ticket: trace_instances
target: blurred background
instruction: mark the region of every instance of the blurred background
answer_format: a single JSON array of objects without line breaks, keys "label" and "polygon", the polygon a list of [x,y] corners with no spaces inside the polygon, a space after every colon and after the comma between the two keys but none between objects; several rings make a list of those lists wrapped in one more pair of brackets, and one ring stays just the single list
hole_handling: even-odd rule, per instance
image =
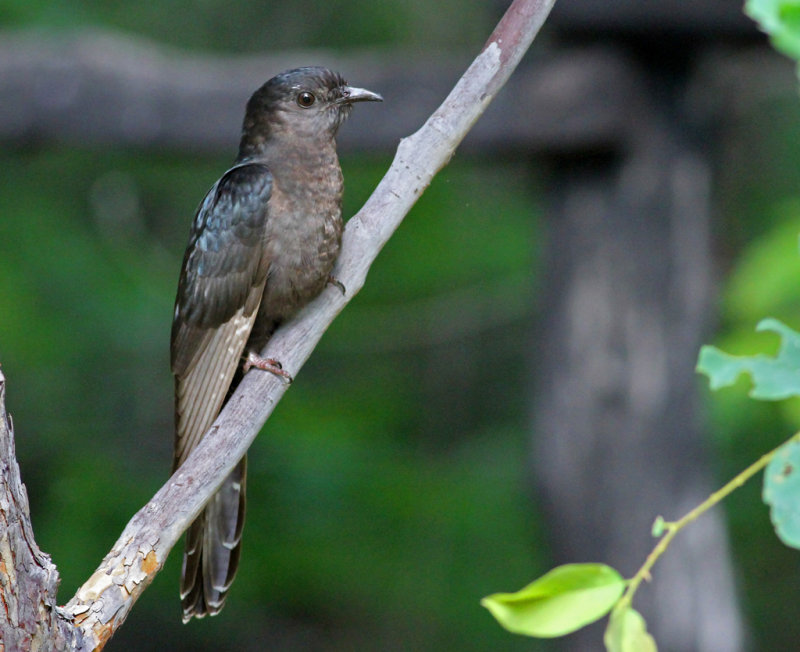
[{"label": "blurred background", "polygon": [[[543,643],[506,634],[478,604],[490,592],[516,590],[559,562],[604,560],[631,576],[653,545],[648,530],[655,515],[676,519],[761,454],[789,436],[800,421],[799,403],[765,404],[746,400],[747,384],[712,397],[692,370],[700,344],[711,341],[732,352],[774,351],[777,342],[753,329],[768,314],[799,328],[800,110],[793,67],[768,48],[736,1],[681,2],[562,0],[513,79],[380,254],[364,289],[333,325],[250,451],[248,515],[239,574],[220,617],[181,625],[178,548],[110,644],[108,650],[594,650],[601,646],[601,630]],[[168,354],[172,304],[190,222],[200,199],[235,156],[244,103],[263,81],[290,66],[324,64],[386,97],[381,106],[357,107],[340,135],[348,217],[358,209],[387,168],[398,140],[418,128],[476,55],[506,7],[497,1],[244,3],[239,0],[143,4],[6,0],[0,7],[0,358],[37,540],[61,570],[61,604],[90,576],[129,519],[167,479],[172,457],[172,389]],[[776,541],[755,480],[686,532],[636,598],[664,650],[791,650],[800,635],[798,556]]]}]

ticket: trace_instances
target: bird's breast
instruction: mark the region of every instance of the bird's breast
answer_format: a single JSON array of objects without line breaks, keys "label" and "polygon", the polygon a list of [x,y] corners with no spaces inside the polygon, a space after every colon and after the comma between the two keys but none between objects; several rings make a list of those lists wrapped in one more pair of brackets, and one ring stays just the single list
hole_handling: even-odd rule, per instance
[{"label": "bird's breast", "polygon": [[342,176],[337,162],[334,168],[316,173],[306,171],[306,181],[281,187],[280,180],[276,179],[270,203],[270,213],[265,234],[265,255],[268,262],[268,273],[259,317],[275,321],[283,320],[307,303],[324,289],[340,249],[342,230],[341,199],[342,193]]}]

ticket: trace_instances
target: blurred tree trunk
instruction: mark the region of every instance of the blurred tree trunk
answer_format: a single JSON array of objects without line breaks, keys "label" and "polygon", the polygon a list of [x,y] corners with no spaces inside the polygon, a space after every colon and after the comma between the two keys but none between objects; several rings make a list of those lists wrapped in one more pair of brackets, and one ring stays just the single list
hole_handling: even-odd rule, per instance
[{"label": "blurred tree trunk", "polygon": [[[697,381],[693,367],[711,315],[710,176],[708,163],[675,126],[642,107],[629,141],[616,150],[561,157],[550,165],[548,235],[541,324],[537,339],[533,463],[557,563],[598,561],[611,564],[630,578],[656,543],[649,533],[655,515],[676,519],[702,500],[715,488],[708,466],[698,411]],[[661,649],[676,652],[732,652],[743,649],[743,630],[738,609],[724,523],[718,510],[689,526],[655,567],[654,581],[637,593],[634,606],[642,612]],[[565,650],[597,650],[602,633],[596,625],[565,640]]]}]

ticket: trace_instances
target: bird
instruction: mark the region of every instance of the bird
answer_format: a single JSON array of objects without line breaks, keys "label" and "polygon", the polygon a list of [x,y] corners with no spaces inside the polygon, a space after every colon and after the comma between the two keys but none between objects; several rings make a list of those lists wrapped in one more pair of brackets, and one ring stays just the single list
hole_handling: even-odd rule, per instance
[{"label": "bird", "polygon": [[[276,327],[323,291],[329,282],[338,283],[331,275],[341,244],[343,179],[336,148],[336,133],[356,102],[383,101],[378,93],[348,85],[341,75],[322,67],[305,67],[286,71],[268,80],[251,95],[246,107],[238,153],[233,164],[210,189],[196,211],[179,278],[171,334],[171,368],[175,384],[174,473],[203,438],[248,368],[254,366],[291,379],[278,362],[258,356]],[[187,531],[180,587],[183,621],[220,613],[238,567],[245,510],[246,455],[238,464]]]}]

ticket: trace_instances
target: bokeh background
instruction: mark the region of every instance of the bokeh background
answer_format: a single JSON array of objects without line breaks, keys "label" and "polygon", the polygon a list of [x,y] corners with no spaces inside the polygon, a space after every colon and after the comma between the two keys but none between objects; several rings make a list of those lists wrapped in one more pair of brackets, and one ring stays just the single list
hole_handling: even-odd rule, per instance
[{"label": "bokeh background", "polygon": [[[251,449],[247,522],[240,571],[222,616],[182,626],[177,588],[181,553],[176,550],[107,650],[504,650],[557,649],[504,633],[478,603],[489,592],[518,589],[561,559],[551,537],[559,519],[545,518],[536,473],[535,388],[542,383],[537,345],[547,264],[554,256],[546,216],[557,173],[583,156],[611,157],[607,143],[560,148],[552,157],[513,142],[489,148],[489,138],[469,140],[428,189],[378,259],[362,292],[337,319]],[[166,481],[172,457],[172,387],[168,361],[170,319],[181,258],[196,204],[235,155],[237,121],[229,142],[208,144],[77,142],[66,124],[63,135],[4,127],[0,152],[0,354],[37,541],[52,556],[62,575],[60,600],[65,603],[99,563],[133,513]],[[669,109],[710,160],[714,284],[704,339],[732,351],[774,350],[775,342],[752,331],[759,318],[771,314],[798,328],[800,199],[800,110],[792,71],[740,15],[737,2],[717,3],[709,15],[647,14],[656,4],[620,2],[620,14],[609,15],[586,0],[556,13],[522,66],[544,65],[568,48],[607,47],[634,60],[651,97],[658,98],[699,68],[705,81],[734,73],[708,62],[743,61],[731,103],[711,109],[688,91]],[[372,59],[368,76],[380,78],[380,62],[392,61],[412,78],[429,75],[420,62],[455,61],[468,65],[505,9],[496,1],[244,3],[238,0],[144,4],[5,0],[0,7],[0,45],[14,43],[19,50],[68,38],[75,46],[98,35],[205,61],[279,54],[294,65]],[[724,508],[744,649],[790,649],[800,633],[798,556],[776,542],[755,481],[733,495]],[[788,436],[800,420],[798,404],[757,404],[746,399],[746,384],[712,397],[691,377],[704,406],[703,446],[709,451],[708,481],[714,487]],[[395,119],[415,97],[392,89],[372,88],[388,97],[384,105],[357,108],[342,134],[346,216],[356,212],[391,162],[392,148],[353,137],[371,119],[396,140],[406,134]],[[502,100],[533,123],[537,118],[507,92]],[[369,86],[351,70],[341,70],[354,84]],[[243,108],[248,90],[230,101]],[[431,89],[432,109],[442,96]]]}]

